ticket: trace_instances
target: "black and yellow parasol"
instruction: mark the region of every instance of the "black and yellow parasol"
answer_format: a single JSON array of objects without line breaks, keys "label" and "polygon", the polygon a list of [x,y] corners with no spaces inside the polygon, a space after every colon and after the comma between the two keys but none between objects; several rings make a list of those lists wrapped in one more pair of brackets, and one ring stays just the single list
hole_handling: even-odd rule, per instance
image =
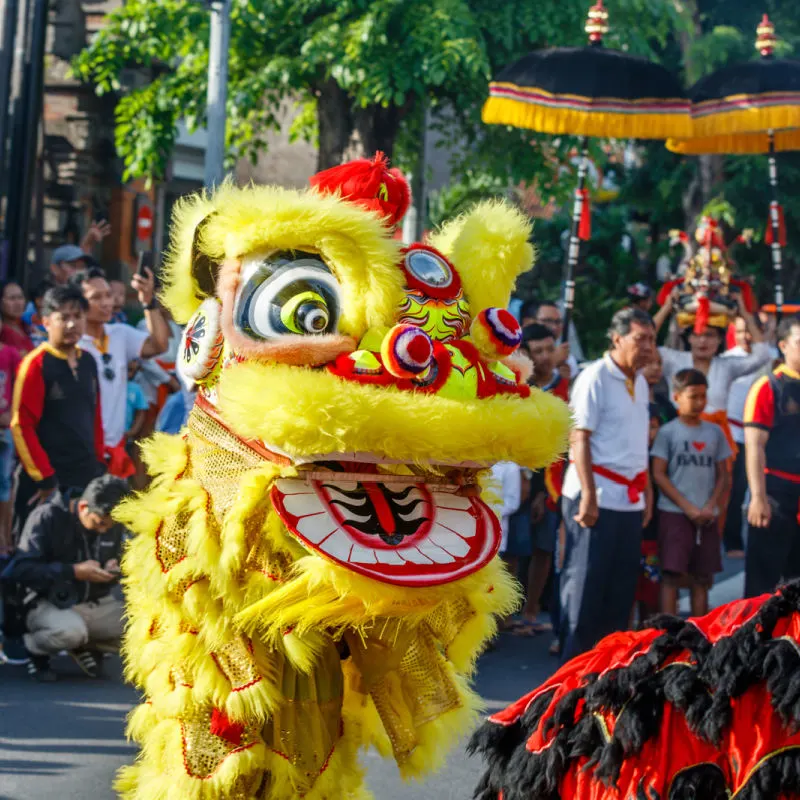
[{"label": "black and yellow parasol", "polygon": [[766,241],[770,245],[775,276],[775,307],[779,317],[783,304],[782,271],[782,248],[787,243],[782,209],[778,201],[777,152],[800,150],[800,60],[774,58],[775,30],[766,13],[757,29],[756,48],[762,57],[757,60],[729,65],[699,80],[689,91],[691,101],[692,133],[690,138],[669,138],[667,148],[674,152],[687,155],[720,154],[769,154],[769,178],[772,191]]},{"label": "black and yellow parasol", "polygon": [[489,97],[483,107],[482,118],[485,123],[508,125],[556,135],[566,134],[581,137],[581,156],[573,212],[570,241],[565,263],[564,309],[565,313],[564,338],[574,303],[574,270],[579,258],[580,242],[589,238],[590,230],[588,195],[585,185],[588,163],[586,137],[662,139],[691,136],[689,102],[677,77],[667,69],[646,59],[602,47],[602,38],[608,30],[608,12],[600,0],[590,9],[585,29],[590,43],[584,47],[552,48],[534,51],[503,69],[490,84]]}]

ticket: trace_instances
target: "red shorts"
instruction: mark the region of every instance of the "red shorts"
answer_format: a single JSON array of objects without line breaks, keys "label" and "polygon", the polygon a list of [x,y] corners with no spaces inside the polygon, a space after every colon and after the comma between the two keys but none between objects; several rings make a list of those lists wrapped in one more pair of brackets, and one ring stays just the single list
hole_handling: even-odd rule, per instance
[{"label": "red shorts", "polygon": [[687,575],[699,580],[710,581],[715,573],[722,571],[721,544],[717,520],[700,528],[698,541],[698,528],[685,514],[659,510],[659,549],[662,572]]}]

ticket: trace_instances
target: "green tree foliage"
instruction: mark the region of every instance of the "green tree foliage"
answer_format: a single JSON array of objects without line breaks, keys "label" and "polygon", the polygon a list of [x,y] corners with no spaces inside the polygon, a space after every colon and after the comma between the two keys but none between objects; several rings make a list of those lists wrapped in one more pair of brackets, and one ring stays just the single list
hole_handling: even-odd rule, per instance
[{"label": "green tree foliage", "polygon": [[[499,68],[537,46],[581,43],[588,0],[505,0],[501,4],[493,0],[232,0],[228,146],[232,156],[254,155],[265,146],[265,134],[277,125],[282,101],[298,103],[302,111],[293,129],[299,135],[318,138],[321,167],[337,163],[356,141],[363,152],[379,148],[391,153],[403,124],[417,118],[421,98],[427,99],[451,142],[489,173],[517,180],[546,173],[540,140],[528,133],[502,128],[487,129],[479,123],[480,107],[486,95],[488,80]],[[192,0],[131,0],[109,16],[106,26],[74,61],[75,72],[102,93],[113,91],[122,94],[117,111],[117,149],[125,164],[126,176],[162,177],[175,142],[177,121],[184,118],[190,130],[204,122],[209,25],[206,4]],[[668,36],[671,4],[666,0],[618,0],[610,44],[625,41],[632,50],[647,52]]]}]

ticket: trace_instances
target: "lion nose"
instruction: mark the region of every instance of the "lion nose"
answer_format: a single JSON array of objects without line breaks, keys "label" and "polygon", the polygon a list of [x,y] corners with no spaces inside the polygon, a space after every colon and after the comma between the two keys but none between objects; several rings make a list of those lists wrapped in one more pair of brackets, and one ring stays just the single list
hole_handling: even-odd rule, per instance
[{"label": "lion nose", "polygon": [[392,327],[383,340],[381,347],[381,354],[384,366],[392,375],[398,378],[407,379],[419,377],[429,369],[433,360],[433,344],[431,339],[425,331],[411,324],[401,323]]}]

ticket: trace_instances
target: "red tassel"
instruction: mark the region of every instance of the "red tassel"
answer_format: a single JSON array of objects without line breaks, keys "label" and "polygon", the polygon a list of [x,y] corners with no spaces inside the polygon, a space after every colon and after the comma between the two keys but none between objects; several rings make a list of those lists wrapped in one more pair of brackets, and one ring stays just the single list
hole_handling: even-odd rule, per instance
[{"label": "red tassel", "polygon": [[[787,243],[786,230],[783,207],[779,204],[776,204],[778,212],[778,221],[779,243],[781,247],[785,247]],[[772,245],[774,240],[771,213],[768,221],[765,239],[765,244]]]},{"label": "red tassel", "polygon": [[210,730],[212,734],[224,739],[235,746],[239,746],[241,744],[244,728],[242,723],[233,723],[221,709],[214,708],[211,715]]},{"label": "red tassel", "polygon": [[697,298],[698,306],[695,316],[694,331],[695,334],[702,334],[707,327],[710,316],[710,303],[708,297],[702,295]]},{"label": "red tassel", "polygon": [[582,197],[582,206],[578,230],[578,236],[581,241],[588,241],[591,237],[591,214],[589,190],[587,189],[576,190],[577,195]]}]

